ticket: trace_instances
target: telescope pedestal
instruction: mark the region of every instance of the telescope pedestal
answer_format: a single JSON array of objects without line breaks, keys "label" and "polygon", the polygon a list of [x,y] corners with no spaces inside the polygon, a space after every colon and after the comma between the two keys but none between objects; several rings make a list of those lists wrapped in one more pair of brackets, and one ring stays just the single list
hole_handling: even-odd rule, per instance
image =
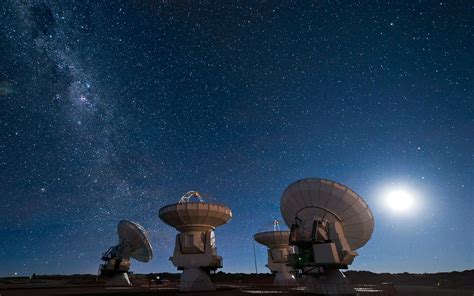
[{"label": "telescope pedestal", "polygon": [[[268,250],[268,264],[266,265],[272,272],[275,276],[274,282],[274,286],[287,287],[296,286],[296,279],[292,273],[293,269],[289,266],[287,266],[288,256],[290,252],[289,246],[284,246],[276,247],[271,245]],[[262,241],[261,235],[256,237]],[[273,232],[279,234],[284,232]],[[286,234],[286,239],[288,236]]]},{"label": "telescope pedestal", "polygon": [[296,280],[293,274],[286,270],[282,270],[275,273],[274,286],[287,287],[296,286]]},{"label": "telescope pedestal", "polygon": [[200,268],[185,268],[182,273],[180,279],[180,291],[210,291],[215,290],[215,286],[211,281],[207,272]]},{"label": "telescope pedestal", "polygon": [[108,276],[106,282],[106,286],[109,287],[127,287],[132,286],[132,285],[129,279],[127,272],[118,272],[120,273],[115,273]]},{"label": "telescope pedestal", "polygon": [[211,281],[209,277],[209,271],[222,267],[222,258],[216,254],[217,250],[215,245],[214,232],[212,231],[199,231],[179,233],[176,237],[176,241],[173,255],[170,259],[175,266],[183,270],[180,279],[180,291],[210,291],[215,290],[215,286]]},{"label": "telescope pedestal", "polygon": [[356,291],[349,282],[342,274],[339,270],[335,269],[327,269],[324,274],[309,274],[305,276],[305,281],[306,293],[314,293],[318,295],[349,295],[353,296],[357,295]]},{"label": "telescope pedestal", "polygon": [[129,279],[128,275],[128,271],[130,266],[130,261],[126,258],[108,258],[106,262],[100,265],[99,272],[100,276],[106,276],[106,287],[125,287],[132,286]]}]

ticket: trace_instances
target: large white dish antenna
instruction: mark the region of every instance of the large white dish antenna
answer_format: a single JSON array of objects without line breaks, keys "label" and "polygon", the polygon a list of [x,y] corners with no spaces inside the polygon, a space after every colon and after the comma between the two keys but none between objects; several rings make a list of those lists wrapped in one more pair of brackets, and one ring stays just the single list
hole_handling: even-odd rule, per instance
[{"label": "large white dish antenna", "polygon": [[289,244],[289,239],[290,231],[288,230],[277,230],[275,231],[271,231],[261,232],[254,235],[254,239],[259,243],[268,247],[277,247],[288,246]]},{"label": "large white dish antenna", "polygon": [[117,230],[118,234],[120,243],[119,244],[119,249],[117,255],[123,258],[130,257],[142,262],[147,262],[152,259],[153,253],[151,245],[149,240],[147,236],[147,231],[140,225],[134,222],[126,220],[122,220],[118,223]]},{"label": "large white dish antenna", "polygon": [[289,227],[307,219],[310,220],[317,218],[324,219],[330,222],[341,221],[344,227],[344,233],[352,250],[355,250],[365,245],[370,238],[374,228],[374,221],[373,216],[366,202],[356,193],[346,186],[331,180],[316,178],[308,178],[299,180],[289,185],[285,190],[281,198],[280,209],[285,222]]},{"label": "large white dish antenna", "polygon": [[230,208],[221,204],[197,202],[181,202],[183,203],[172,204],[164,207],[159,210],[159,217],[167,224],[182,232],[194,230],[212,230],[228,222],[232,217],[232,212]]}]

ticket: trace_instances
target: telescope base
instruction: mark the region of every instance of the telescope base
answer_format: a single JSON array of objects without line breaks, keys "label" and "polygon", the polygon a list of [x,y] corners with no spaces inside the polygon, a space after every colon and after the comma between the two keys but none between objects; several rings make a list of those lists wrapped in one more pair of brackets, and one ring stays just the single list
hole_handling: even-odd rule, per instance
[{"label": "telescope base", "polygon": [[355,290],[350,283],[342,274],[339,270],[335,269],[329,269],[323,274],[307,274],[305,277],[305,293],[313,293],[317,295],[347,295],[356,296],[357,294]]},{"label": "telescope base", "polygon": [[180,291],[211,291],[216,289],[214,285],[211,281],[207,272],[200,268],[185,268],[181,274],[180,283]]},{"label": "telescope base", "polygon": [[132,286],[127,273],[126,272],[122,272],[120,273],[116,273],[109,276],[108,277],[106,281],[106,286],[109,287],[127,287]]},{"label": "telescope base", "polygon": [[296,280],[294,276],[291,273],[287,272],[277,272],[275,273],[274,286],[285,287],[289,287],[296,286]]}]

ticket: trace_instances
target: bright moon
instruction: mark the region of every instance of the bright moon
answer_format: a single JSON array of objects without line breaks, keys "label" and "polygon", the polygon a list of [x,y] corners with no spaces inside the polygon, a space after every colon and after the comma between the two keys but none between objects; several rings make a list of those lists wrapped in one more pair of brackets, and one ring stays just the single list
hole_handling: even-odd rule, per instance
[{"label": "bright moon", "polygon": [[414,200],[413,196],[410,192],[403,190],[393,190],[388,193],[386,197],[386,202],[387,206],[391,208],[394,212],[399,213],[404,213],[408,212],[412,210],[414,206]]}]

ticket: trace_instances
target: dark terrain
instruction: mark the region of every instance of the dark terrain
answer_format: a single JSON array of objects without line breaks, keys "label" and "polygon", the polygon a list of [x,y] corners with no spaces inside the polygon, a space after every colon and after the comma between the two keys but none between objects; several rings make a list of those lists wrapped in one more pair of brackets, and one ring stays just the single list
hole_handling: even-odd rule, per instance
[{"label": "dark terrain", "polygon": [[[302,279],[299,279],[300,286],[296,288],[276,288],[272,286],[273,278],[272,274],[234,274],[219,272],[211,276],[218,289],[213,292],[187,293],[180,293],[177,287],[179,280],[179,273],[131,274],[130,278],[133,284],[133,288],[105,288],[105,280],[94,275],[36,275],[29,277],[18,277],[0,278],[0,296],[55,295],[87,295],[91,296],[100,295],[173,295],[181,294],[192,295],[243,295],[256,294],[277,295],[296,295],[304,293]],[[403,273],[395,274],[383,273],[379,274],[366,271],[345,271],[346,276],[356,288],[360,295],[428,295],[432,296],[441,295],[474,295],[474,270],[467,270],[462,272],[437,273],[429,274],[415,274]],[[157,276],[161,280],[156,280]]]}]

